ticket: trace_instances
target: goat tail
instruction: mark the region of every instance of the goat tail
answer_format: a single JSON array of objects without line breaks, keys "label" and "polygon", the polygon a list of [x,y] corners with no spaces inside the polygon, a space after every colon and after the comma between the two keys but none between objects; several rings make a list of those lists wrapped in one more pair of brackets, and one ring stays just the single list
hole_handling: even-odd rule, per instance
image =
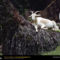
[{"label": "goat tail", "polygon": [[52,21],[54,26],[56,26],[57,25],[55,21],[54,20]]},{"label": "goat tail", "polygon": [[59,28],[56,23],[55,21],[51,21],[53,22],[53,26],[55,30],[59,30]]}]

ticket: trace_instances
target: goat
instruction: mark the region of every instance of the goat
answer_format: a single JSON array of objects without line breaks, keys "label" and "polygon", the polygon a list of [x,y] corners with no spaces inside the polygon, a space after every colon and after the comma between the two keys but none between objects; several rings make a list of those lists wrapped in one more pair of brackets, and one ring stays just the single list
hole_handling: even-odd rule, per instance
[{"label": "goat", "polygon": [[40,11],[38,11],[34,13],[32,11],[32,14],[28,17],[31,17],[33,22],[32,21],[32,26],[33,24],[36,30],[37,33],[38,31],[38,26],[42,27],[41,28],[41,29],[45,29],[52,28],[52,30],[59,30],[59,28],[54,20],[52,21],[49,19],[48,19],[41,17],[42,16],[35,13],[39,12]]}]

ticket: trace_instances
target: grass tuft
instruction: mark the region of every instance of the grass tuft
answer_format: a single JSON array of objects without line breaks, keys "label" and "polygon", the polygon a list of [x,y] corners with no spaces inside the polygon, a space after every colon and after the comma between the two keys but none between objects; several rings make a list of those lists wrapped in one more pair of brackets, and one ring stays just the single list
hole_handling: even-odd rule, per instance
[{"label": "grass tuft", "polygon": [[60,46],[59,46],[53,51],[48,52],[44,52],[40,55],[60,55]]}]

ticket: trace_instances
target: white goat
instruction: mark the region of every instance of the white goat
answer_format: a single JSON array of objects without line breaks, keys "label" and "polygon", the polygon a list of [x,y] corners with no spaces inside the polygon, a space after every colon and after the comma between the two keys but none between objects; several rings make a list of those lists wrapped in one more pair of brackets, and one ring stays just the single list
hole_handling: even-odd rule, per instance
[{"label": "white goat", "polygon": [[51,29],[54,30],[59,30],[59,28],[54,20],[52,21],[48,19],[42,18],[41,15],[36,14],[38,11],[34,13],[32,11],[32,14],[28,17],[31,17],[33,22],[32,23],[34,26],[36,30],[37,33],[38,31],[38,26],[39,26],[43,29],[53,28]]}]

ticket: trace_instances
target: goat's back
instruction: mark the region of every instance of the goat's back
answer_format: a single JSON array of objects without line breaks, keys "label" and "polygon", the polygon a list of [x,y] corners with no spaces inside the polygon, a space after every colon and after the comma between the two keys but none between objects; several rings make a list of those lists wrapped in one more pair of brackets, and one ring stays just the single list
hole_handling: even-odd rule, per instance
[{"label": "goat's back", "polygon": [[48,19],[46,19],[41,17],[37,17],[37,21],[41,23],[48,24],[46,23],[52,22]]}]

